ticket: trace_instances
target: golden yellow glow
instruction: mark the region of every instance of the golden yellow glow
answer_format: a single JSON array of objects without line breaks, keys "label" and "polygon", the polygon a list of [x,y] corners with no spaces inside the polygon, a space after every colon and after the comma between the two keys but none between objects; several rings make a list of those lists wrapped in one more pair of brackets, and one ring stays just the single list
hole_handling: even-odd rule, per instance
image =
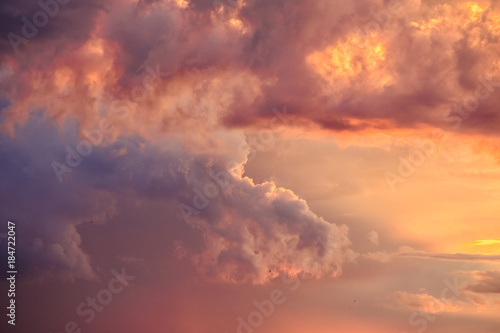
[{"label": "golden yellow glow", "polygon": [[471,242],[464,243],[457,247],[458,252],[466,253],[489,254],[500,254],[500,240],[490,239],[486,239],[484,240],[478,240]]},{"label": "golden yellow glow", "polygon": [[185,0],[175,0],[176,5],[181,8],[187,8],[189,4],[189,2]]},{"label": "golden yellow glow", "polygon": [[247,31],[247,30],[243,24],[244,23],[240,20],[234,18],[229,20],[229,24],[239,30],[243,33],[246,33]]},{"label": "golden yellow glow", "polygon": [[500,244],[500,240],[495,240],[490,239],[486,240],[476,240],[474,243],[474,244],[479,246],[482,245],[491,245]]},{"label": "golden yellow glow", "polygon": [[393,78],[386,69],[386,48],[382,41],[369,37],[362,37],[355,33],[349,36],[346,41],[338,43],[329,47],[324,50],[314,52],[306,58],[306,62],[319,74],[332,84],[330,88],[337,90],[350,83],[355,80],[359,80],[364,88],[380,89],[393,82]]},{"label": "golden yellow glow", "polygon": [[[448,14],[437,19],[431,19],[427,21],[421,21],[420,23],[416,22],[411,22],[410,25],[418,29],[421,33],[425,34],[429,34],[433,32],[440,26],[445,26],[450,24],[450,19],[447,17],[452,15]],[[456,20],[451,19],[451,23],[456,22]]]},{"label": "golden yellow glow", "polygon": [[481,18],[482,15],[484,11],[484,9],[474,2],[468,2],[461,4],[459,7],[463,12],[469,15],[469,20],[471,21],[475,21]]},{"label": "golden yellow glow", "polygon": [[500,240],[489,239],[487,240],[478,240],[474,242],[474,244],[482,249],[481,253],[500,253]]},{"label": "golden yellow glow", "polygon": [[[474,2],[464,2],[455,7],[445,4],[439,7],[439,13],[438,17],[429,19],[429,20],[417,22],[411,22],[410,25],[418,29],[422,34],[428,34],[442,30],[448,31],[452,30],[457,32],[467,25],[466,24],[482,20],[485,9],[476,3]],[[492,14],[488,21],[493,21],[492,23],[486,24],[492,29],[497,28],[498,19],[497,15]]]}]

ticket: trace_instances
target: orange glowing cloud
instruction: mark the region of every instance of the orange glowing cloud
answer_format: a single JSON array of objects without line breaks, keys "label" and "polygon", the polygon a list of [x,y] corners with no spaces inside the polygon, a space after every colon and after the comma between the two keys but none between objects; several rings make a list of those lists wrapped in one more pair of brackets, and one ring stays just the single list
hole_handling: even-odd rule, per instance
[{"label": "orange glowing cloud", "polygon": [[317,51],[307,56],[306,61],[311,67],[315,71],[323,77],[329,83],[330,91],[339,91],[347,87],[354,82],[362,79],[362,87],[373,90],[378,90],[390,84],[394,83],[394,79],[387,70],[386,61],[387,51],[383,41],[381,39],[371,38],[361,43],[362,37],[357,34],[350,34],[346,39],[321,51]]}]

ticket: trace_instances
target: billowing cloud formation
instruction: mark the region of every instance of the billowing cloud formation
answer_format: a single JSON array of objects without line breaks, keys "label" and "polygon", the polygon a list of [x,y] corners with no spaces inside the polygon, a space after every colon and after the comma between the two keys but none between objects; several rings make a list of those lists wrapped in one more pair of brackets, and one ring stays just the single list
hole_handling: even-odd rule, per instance
[{"label": "billowing cloud formation", "polygon": [[[148,332],[240,331],[241,318],[254,328],[262,306],[276,310],[272,318],[262,311],[262,332],[298,331],[401,332],[410,327],[397,327],[406,312],[430,318],[441,311],[449,313],[432,324],[435,331],[466,332],[478,327],[487,332],[498,332],[498,254],[496,241],[499,189],[499,89],[500,15],[496,1],[342,0],[89,0],[6,0],[0,7],[0,136],[0,221],[15,220],[18,239],[16,253],[19,266],[19,311],[32,318],[21,331],[62,331],[73,318],[90,332],[132,332],[146,328]],[[137,278],[87,327],[74,308],[89,296],[105,303],[113,268],[122,268]],[[467,280],[440,294],[443,280],[466,275]],[[387,190],[387,170],[398,173],[397,194]],[[268,291],[279,289],[290,302],[281,307]],[[398,308],[383,303],[394,294]],[[299,312],[305,316],[292,324],[288,319]],[[324,280],[300,283],[307,276]],[[456,302],[442,297],[456,295]]]},{"label": "billowing cloud formation", "polygon": [[95,278],[94,273],[88,256],[80,249],[81,239],[75,227],[86,219],[91,219],[102,222],[108,217],[114,214],[114,199],[106,190],[88,188],[84,183],[76,182],[69,186],[65,185],[55,186],[53,175],[50,165],[52,153],[64,147],[58,141],[54,127],[37,117],[15,133],[16,139],[11,139],[3,134],[0,146],[2,184],[1,217],[5,220],[12,220],[18,222],[18,232],[26,235],[18,250],[26,268],[23,273],[32,274],[37,273],[37,277],[42,277],[51,272],[66,278]]},{"label": "billowing cloud formation", "polygon": [[[311,123],[336,131],[364,131],[428,125],[449,129],[462,128],[497,135],[492,129],[498,124],[497,97],[495,93],[499,86],[497,65],[500,16],[492,6],[460,1],[455,6],[406,0],[396,5],[376,0],[332,4],[326,1],[250,1],[211,3],[207,1],[147,1],[131,2],[123,0],[98,4],[94,2],[61,4],[53,2],[50,10],[26,1],[5,3],[2,8],[3,31],[12,32],[28,41],[19,43],[9,37],[1,46],[2,129],[8,134],[4,148],[22,156],[22,137],[38,117],[51,120],[54,127],[29,139],[45,144],[42,155],[18,162],[9,159],[4,167],[44,176],[41,184],[8,183],[11,190],[33,186],[62,198],[57,202],[75,204],[70,217],[58,213],[66,209],[49,205],[36,213],[50,219],[40,224],[52,230],[47,237],[33,236],[33,251],[55,260],[62,267],[81,268],[83,276],[92,276],[89,260],[79,248],[80,240],[76,228],[83,220],[91,218],[104,220],[115,213],[116,192],[145,193],[174,201],[187,195],[212,168],[224,169],[228,160],[235,159],[243,169],[247,154],[229,142],[241,140],[241,134],[223,134],[224,129],[259,125],[273,117],[273,107],[286,104],[305,125]],[[325,259],[313,274],[337,275],[346,255],[339,249],[348,245],[346,228],[333,225],[312,213],[304,201],[271,183],[257,184],[239,174],[234,176],[229,195],[217,197],[198,217],[197,227],[203,231],[206,248],[195,257],[206,276],[219,275],[234,281],[265,281],[267,265],[274,272],[294,271],[309,255]],[[81,166],[71,172],[61,166],[68,163],[68,145],[78,151],[78,143],[99,127],[103,136]],[[80,191],[87,191],[99,203],[76,203],[66,182],[55,191],[50,179],[77,182]],[[24,36],[42,15],[36,13],[51,10],[47,23],[38,27],[35,36]],[[326,248],[318,248],[318,235],[331,235]],[[54,178],[53,161],[58,161],[59,176]],[[138,161],[144,158],[149,162],[147,172]],[[103,120],[113,128],[104,134]],[[258,216],[248,209],[253,202],[253,210],[264,212]],[[373,233],[369,240],[377,245],[377,239]],[[128,176],[116,176],[117,169]],[[236,219],[239,227],[231,226]]]},{"label": "billowing cloud formation", "polygon": [[[142,100],[138,108],[139,119],[145,122],[153,116],[167,129],[187,114],[199,114],[199,108],[185,103],[189,96],[203,98],[206,104],[202,107],[226,125],[235,126],[254,124],[260,119],[272,117],[272,107],[285,104],[303,118],[333,130],[356,130],[414,127],[424,124],[450,129],[493,132],[499,118],[495,107],[500,78],[496,59],[500,50],[498,43],[500,17],[495,8],[470,2],[459,2],[455,5],[423,3],[407,0],[393,4],[372,0],[333,3],[319,0],[314,2],[296,1],[253,1],[210,3],[206,1],[176,2],[172,1],[138,2],[116,1],[99,6],[90,4],[60,6],[58,14],[27,44],[18,45],[21,51],[16,55],[4,43],[2,56],[5,61],[3,73],[17,73],[1,83],[6,101],[17,101],[4,110],[12,121],[25,121],[27,108],[45,108],[56,120],[77,110],[81,119],[90,119],[109,109],[112,101],[132,93]],[[130,91],[143,79],[141,73],[147,66],[158,66],[172,74],[154,94],[143,98],[139,90]],[[22,2],[5,5],[3,14],[10,30],[20,33],[21,18],[39,9]],[[60,21],[82,13],[86,23],[59,30]],[[183,95],[183,86],[199,86]],[[207,94],[218,97],[220,104],[207,99]],[[229,70],[234,78],[229,81],[224,76]],[[71,47],[61,48],[62,42],[68,40]],[[171,99],[166,90],[176,97]]]},{"label": "billowing cloud formation", "polygon": [[271,183],[256,185],[248,178],[237,180],[227,188],[227,196],[223,195],[216,203],[217,207],[211,206],[207,219],[196,218],[195,225],[204,232],[205,248],[194,260],[198,268],[209,278],[237,282],[265,282],[281,273],[292,275],[307,273],[315,277],[338,276],[341,272],[342,263],[354,259],[354,254],[346,248],[350,243],[348,237],[348,228],[329,223],[310,211],[306,203],[288,190],[277,188]]},{"label": "billowing cloud formation", "polygon": [[[316,277],[339,276],[343,263],[355,257],[349,249],[348,228],[329,223],[312,212],[305,202],[288,190],[278,188],[272,183],[254,184],[252,180],[241,175],[249,149],[240,131],[224,133],[216,132],[210,135],[206,132],[179,134],[157,137],[158,143],[151,143],[138,136],[120,136],[114,141],[107,139],[97,145],[88,144],[93,148],[83,155],[81,141],[74,126],[69,125],[60,132],[40,114],[31,117],[25,126],[15,131],[12,139],[5,135],[1,146],[3,153],[2,173],[11,177],[3,177],[7,195],[2,202],[2,218],[24,221],[22,228],[29,232],[21,248],[30,260],[25,271],[38,277],[95,278],[92,261],[82,248],[78,226],[87,223],[104,223],[117,213],[117,206],[131,200],[139,204],[145,200],[163,200],[165,204],[179,202],[194,202],[187,212],[196,210],[196,214],[186,219],[181,210],[170,223],[192,222],[193,232],[201,232],[203,243],[182,243],[191,260],[205,277],[224,281],[262,283],[280,274],[308,273]],[[54,174],[54,161],[68,169],[60,181]],[[211,199],[208,206],[197,201],[201,192]],[[37,144],[27,146],[24,140]],[[29,202],[30,210],[22,209]],[[233,167],[226,171],[227,164]]]}]

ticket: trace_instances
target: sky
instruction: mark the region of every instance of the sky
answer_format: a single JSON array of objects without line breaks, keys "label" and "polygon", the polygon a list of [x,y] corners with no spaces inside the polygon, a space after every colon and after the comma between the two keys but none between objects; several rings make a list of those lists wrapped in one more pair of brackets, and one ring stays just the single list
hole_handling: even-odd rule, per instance
[{"label": "sky", "polygon": [[[86,0],[4,0],[0,6],[0,236],[2,332],[104,333],[115,332],[243,333],[300,332],[329,333],[498,333],[500,329],[500,83],[500,5],[499,1],[371,0]],[[10,279],[8,234],[15,232],[15,285]],[[15,300],[15,317],[9,316],[11,302]]]}]

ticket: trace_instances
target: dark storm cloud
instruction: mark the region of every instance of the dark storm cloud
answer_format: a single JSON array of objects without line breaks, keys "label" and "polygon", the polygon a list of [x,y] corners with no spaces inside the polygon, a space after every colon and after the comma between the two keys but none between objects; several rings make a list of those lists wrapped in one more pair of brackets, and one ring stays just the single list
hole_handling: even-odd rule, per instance
[{"label": "dark storm cloud", "polygon": [[95,278],[94,270],[90,258],[81,248],[82,239],[76,227],[84,223],[103,223],[118,213],[117,204],[123,202],[124,198],[140,197],[144,200],[158,198],[176,198],[179,192],[187,186],[182,167],[183,158],[181,154],[162,153],[139,138],[131,138],[116,142],[110,146],[96,147],[90,156],[85,156],[85,160],[69,174],[63,182],[59,182],[51,166],[53,161],[65,161],[65,146],[75,147],[77,142],[71,128],[66,129],[66,135],[60,135],[56,128],[39,113],[30,120],[23,128],[18,128],[13,138],[3,134],[0,146],[0,171],[2,187],[0,206],[0,218],[5,221],[12,220],[17,222],[18,232],[24,240],[18,244],[19,259],[23,274],[36,279],[50,277],[56,277],[65,279],[86,278]]},{"label": "dark storm cloud", "polygon": [[[22,43],[17,46],[20,53],[31,53],[36,56],[37,51],[48,46],[59,48],[65,47],[85,41],[95,27],[97,17],[99,13],[106,10],[106,6],[114,1],[105,2],[95,1],[62,0],[58,1],[44,0],[40,1],[28,0],[14,1],[9,0],[1,2],[0,11],[0,30],[2,34],[2,39],[0,43],[0,54],[2,58],[16,56],[15,50],[7,35],[13,33],[29,41],[26,43]],[[23,17],[32,25],[23,31],[26,22]],[[34,20],[39,20],[39,26],[35,25]],[[43,16],[47,18],[45,25]],[[32,27],[36,28],[34,32]]]}]

